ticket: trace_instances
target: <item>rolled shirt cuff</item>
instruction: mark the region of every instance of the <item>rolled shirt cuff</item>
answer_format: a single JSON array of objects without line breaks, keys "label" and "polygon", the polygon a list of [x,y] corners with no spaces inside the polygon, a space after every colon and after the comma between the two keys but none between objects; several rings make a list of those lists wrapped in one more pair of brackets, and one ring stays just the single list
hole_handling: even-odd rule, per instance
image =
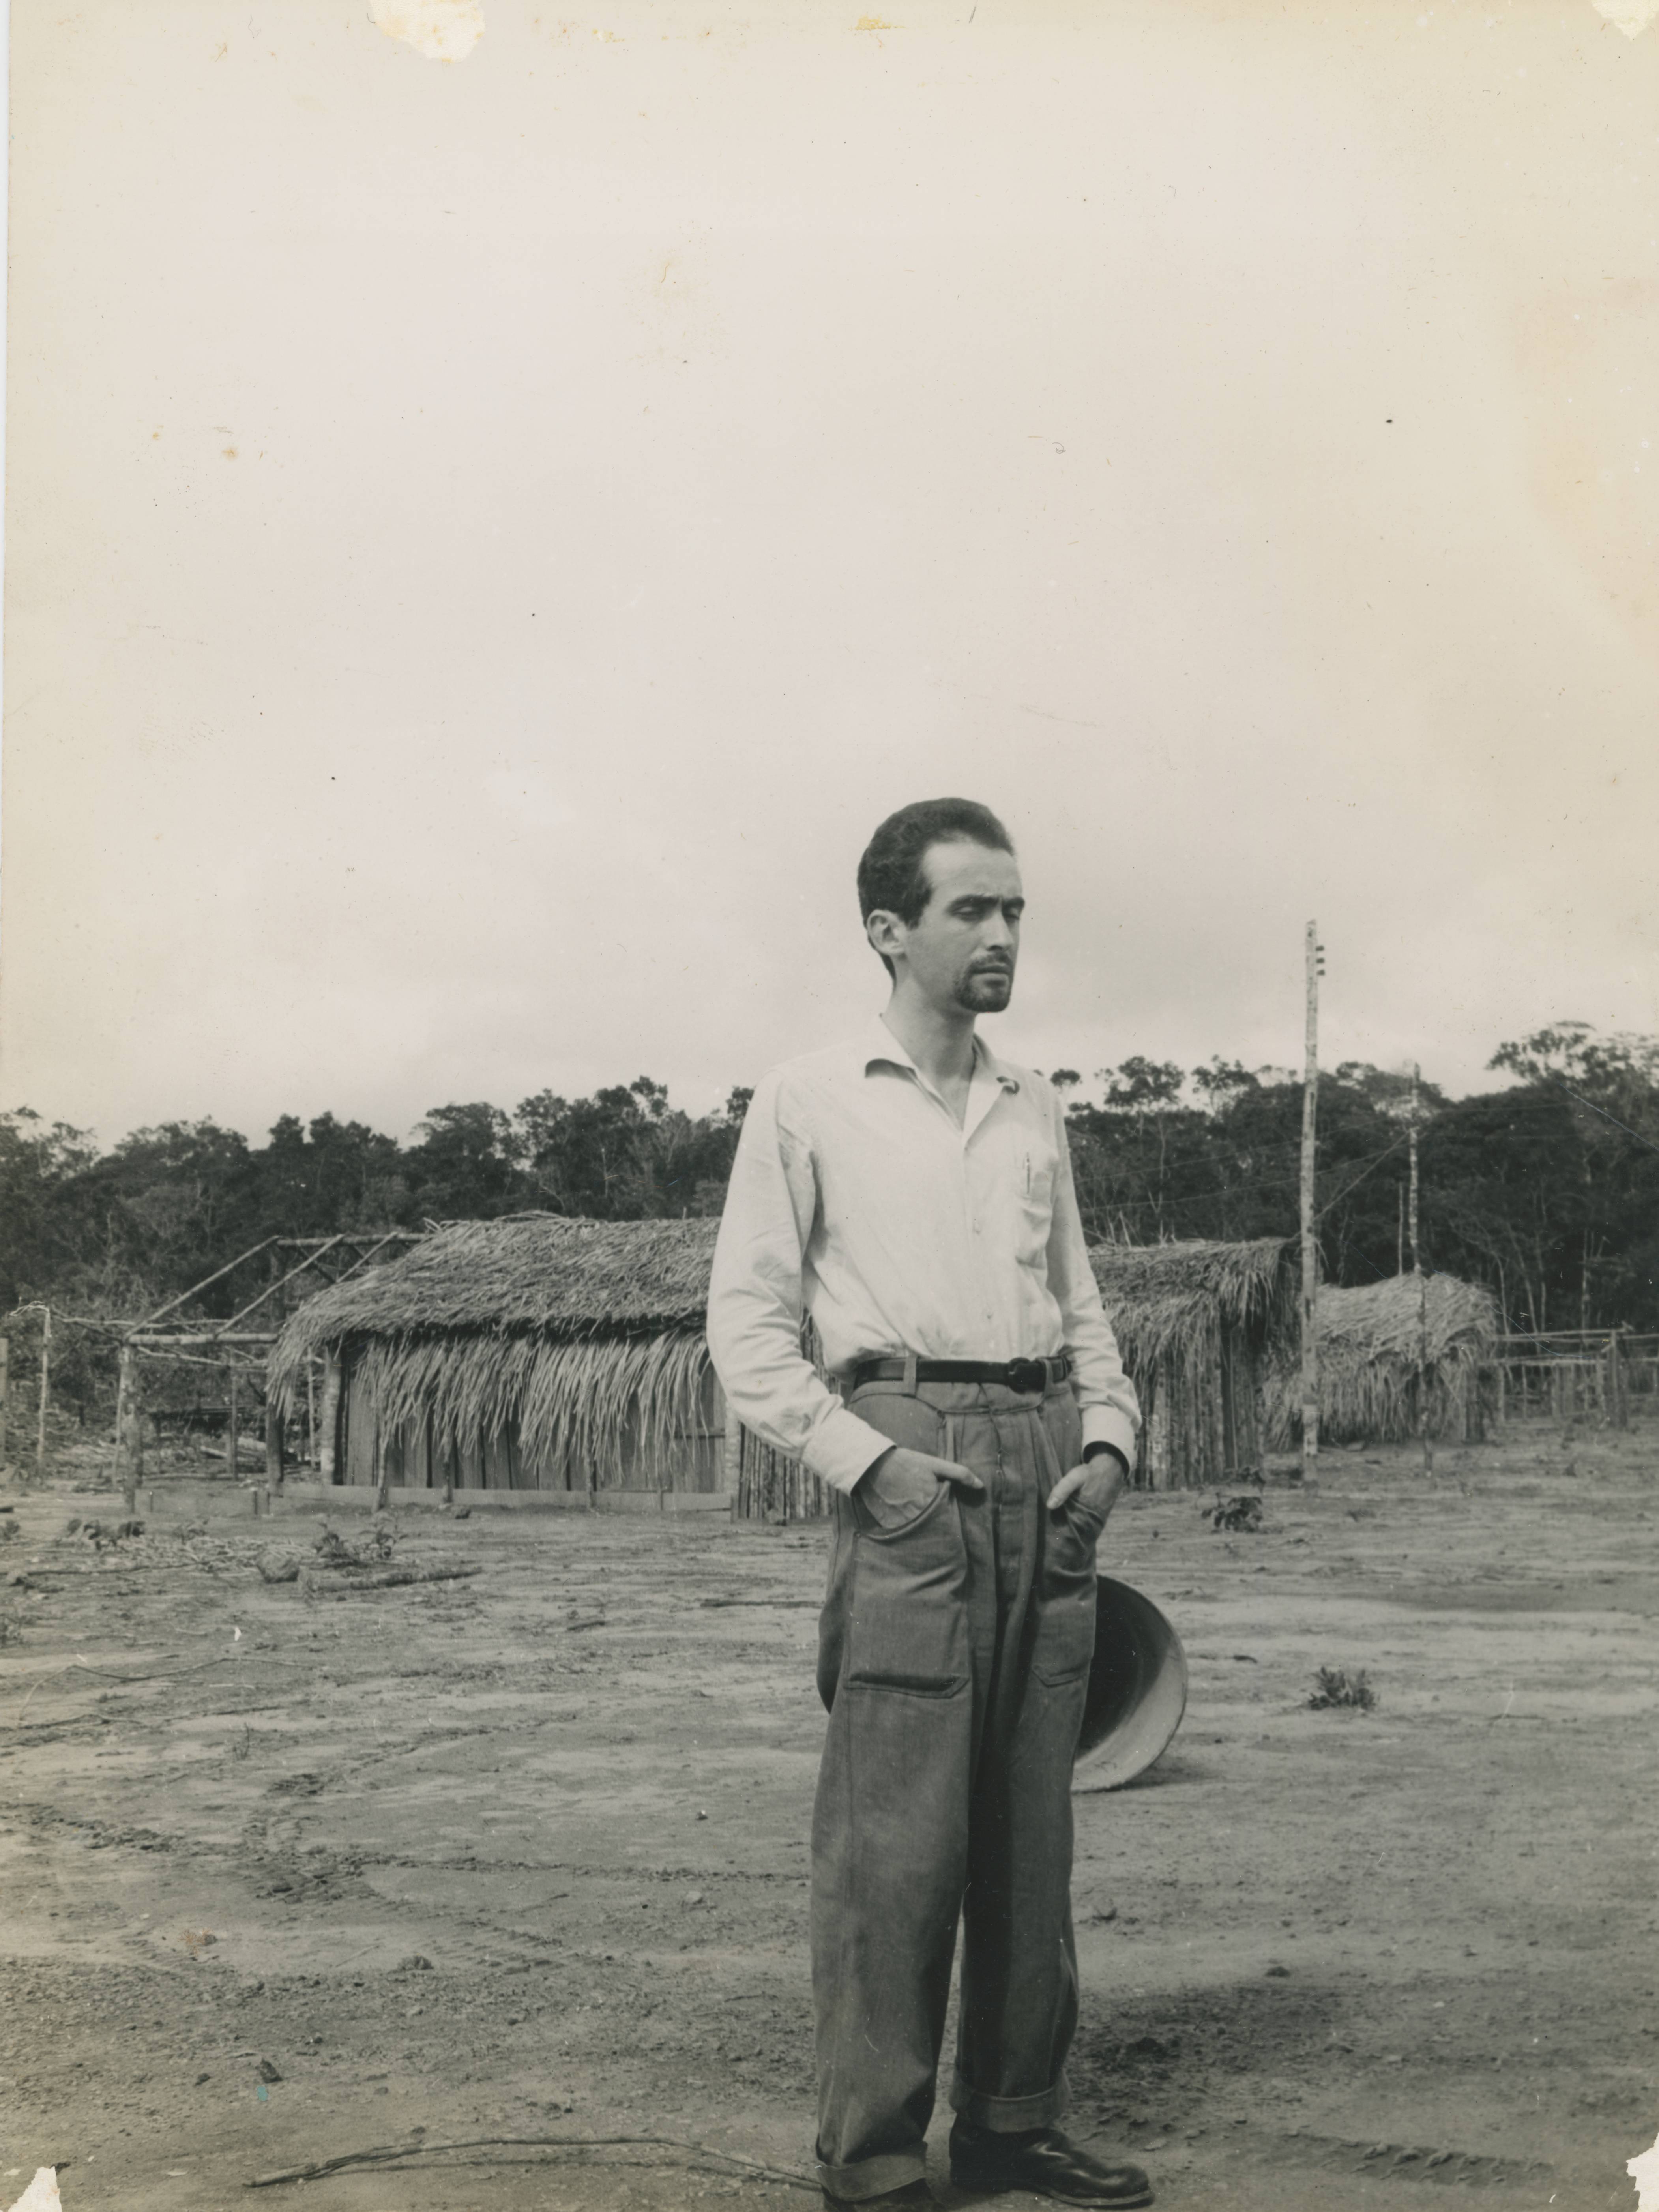
[{"label": "rolled shirt cuff", "polygon": [[878,1457],[893,1449],[893,1441],[837,1403],[814,1430],[799,1455],[809,1470],[842,1492],[850,1494],[860,1480]]},{"label": "rolled shirt cuff", "polygon": [[1121,1455],[1126,1468],[1132,1474],[1136,1463],[1137,1433],[1134,1423],[1117,1407],[1102,1404],[1081,1409],[1082,1438],[1084,1449],[1095,1443],[1103,1443]]}]

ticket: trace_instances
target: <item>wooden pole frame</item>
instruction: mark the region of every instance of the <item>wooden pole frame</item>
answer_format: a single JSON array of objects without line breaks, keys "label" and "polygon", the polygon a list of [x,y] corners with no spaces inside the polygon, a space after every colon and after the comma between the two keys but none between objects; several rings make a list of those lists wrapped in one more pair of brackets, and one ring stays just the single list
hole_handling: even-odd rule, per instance
[{"label": "wooden pole frame", "polygon": [[337,1346],[330,1346],[325,1352],[323,1384],[318,1417],[317,1449],[319,1480],[330,1486],[343,1479],[337,1465],[343,1389],[341,1357]]},{"label": "wooden pole frame", "polygon": [[264,1474],[266,1483],[280,1492],[284,1479],[284,1449],[283,1425],[276,1392],[268,1386],[264,1413]]},{"label": "wooden pole frame", "polygon": [[720,1395],[724,1419],[722,1443],[722,1486],[729,1494],[735,1507],[742,1480],[743,1442],[741,1425],[735,1410],[722,1389]]}]

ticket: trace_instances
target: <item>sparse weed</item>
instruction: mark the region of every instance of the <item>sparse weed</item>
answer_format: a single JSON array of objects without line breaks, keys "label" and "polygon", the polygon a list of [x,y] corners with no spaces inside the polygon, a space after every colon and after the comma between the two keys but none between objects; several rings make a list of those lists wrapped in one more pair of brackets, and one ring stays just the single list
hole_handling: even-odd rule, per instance
[{"label": "sparse weed", "polygon": [[344,1570],[368,1568],[384,1564],[391,1559],[401,1532],[387,1519],[378,1518],[362,1540],[354,1543],[347,1541],[325,1523],[316,1541],[318,1561],[324,1566]]},{"label": "sparse weed", "polygon": [[1259,1496],[1249,1493],[1238,1494],[1225,1499],[1218,1493],[1217,1504],[1205,1514],[1214,1529],[1231,1533],[1255,1533],[1260,1531],[1262,1517],[1262,1500]]},{"label": "sparse weed", "polygon": [[1378,1701],[1364,1669],[1358,1670],[1351,1676],[1345,1668],[1319,1668],[1316,1687],[1308,1700],[1310,1709],[1319,1710],[1348,1708],[1368,1711],[1375,1709]]}]

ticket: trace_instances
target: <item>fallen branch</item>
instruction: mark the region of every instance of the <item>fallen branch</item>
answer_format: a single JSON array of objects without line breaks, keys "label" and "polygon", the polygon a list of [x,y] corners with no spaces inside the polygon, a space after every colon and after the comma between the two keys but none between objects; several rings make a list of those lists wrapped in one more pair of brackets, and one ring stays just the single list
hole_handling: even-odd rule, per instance
[{"label": "fallen branch", "polygon": [[476,1576],[483,1571],[477,1564],[422,1569],[392,1568],[353,1575],[337,1569],[303,1569],[297,1577],[300,1587],[309,1595],[333,1595],[459,1579]]},{"label": "fallen branch", "polygon": [[605,2137],[574,2137],[544,2136],[475,2138],[448,2142],[394,2144],[343,2154],[331,2159],[255,2178],[243,2185],[252,2189],[309,2182],[349,2168],[398,2163],[412,2157],[475,2149],[543,2148],[579,2150],[616,2147],[647,2148],[692,2154],[697,2158],[718,2160],[762,2177],[818,2193],[818,2181],[798,2171],[779,2168],[687,2138],[626,2135]]}]

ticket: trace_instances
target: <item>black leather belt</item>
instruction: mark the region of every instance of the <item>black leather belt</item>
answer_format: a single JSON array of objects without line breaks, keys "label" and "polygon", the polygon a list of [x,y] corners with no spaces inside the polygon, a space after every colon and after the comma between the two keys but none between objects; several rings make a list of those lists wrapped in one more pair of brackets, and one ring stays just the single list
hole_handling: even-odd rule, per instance
[{"label": "black leather belt", "polygon": [[[957,1382],[1000,1385],[1021,1392],[1039,1392],[1065,1382],[1071,1371],[1070,1359],[1064,1354],[995,1363],[943,1359],[916,1359],[913,1370],[918,1382]],[[883,1358],[861,1360],[852,1370],[850,1382],[854,1390],[870,1382],[905,1380],[910,1365],[902,1358]]]}]

